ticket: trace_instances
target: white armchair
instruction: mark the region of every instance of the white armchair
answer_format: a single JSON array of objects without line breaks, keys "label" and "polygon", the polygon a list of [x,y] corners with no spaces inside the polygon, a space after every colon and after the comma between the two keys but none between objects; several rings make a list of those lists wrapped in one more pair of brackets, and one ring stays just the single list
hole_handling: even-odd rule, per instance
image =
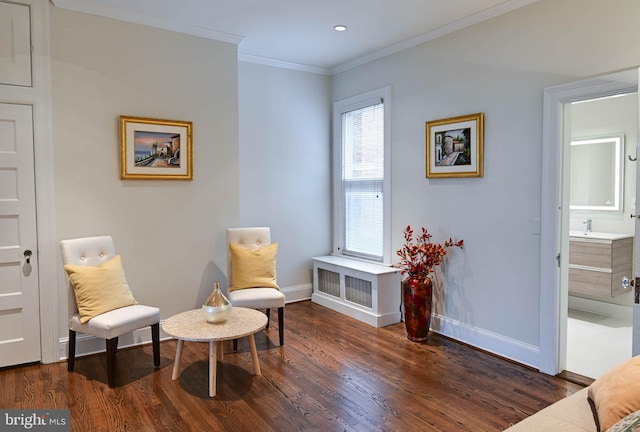
[{"label": "white armchair", "polygon": [[[157,368],[160,364],[159,325],[160,319],[160,310],[155,307],[133,304],[104,312],[97,315],[84,322],[87,317],[82,317],[76,308],[69,321],[69,336],[68,371],[73,371],[75,359],[76,331],[106,340],[108,386],[115,387],[115,359],[119,336],[147,326],[151,326],[154,364]],[[110,235],[66,240],[60,242],[62,260],[65,265],[99,267],[116,256],[114,244]],[[121,277],[124,281],[124,272]]]},{"label": "white armchair", "polygon": [[[271,287],[259,287],[254,287],[229,291],[228,294],[229,299],[233,306],[250,308],[255,309],[264,309],[268,319],[266,328],[269,329],[270,317],[270,308],[277,308],[278,312],[278,320],[279,340],[281,347],[284,343],[284,316],[285,296],[279,289],[275,289]],[[231,286],[233,280],[232,267],[232,255],[230,251],[229,244],[237,244],[253,250],[255,250],[271,244],[270,231],[270,227],[250,227],[246,228],[228,228],[227,233],[228,274],[227,272],[228,285]],[[234,350],[237,346],[235,340],[234,342]]]}]

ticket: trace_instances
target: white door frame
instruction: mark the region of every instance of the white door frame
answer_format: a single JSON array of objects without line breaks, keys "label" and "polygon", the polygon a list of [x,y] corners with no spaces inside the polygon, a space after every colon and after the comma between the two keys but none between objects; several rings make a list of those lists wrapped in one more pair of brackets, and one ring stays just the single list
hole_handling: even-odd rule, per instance
[{"label": "white door frame", "polygon": [[0,102],[33,105],[35,182],[36,190],[36,208],[38,242],[37,249],[38,253],[37,260],[39,275],[41,362],[52,363],[60,360],[59,346],[58,285],[58,245],[56,240],[54,215],[53,156],[51,109],[50,57],[49,4],[48,0],[10,0],[16,3],[30,4],[32,36],[32,63],[33,87],[27,87],[0,85]]},{"label": "white door frame", "polygon": [[[566,229],[568,218],[568,212],[563,216],[562,207],[568,207],[568,197],[562,193],[563,157],[563,136],[565,132],[563,126],[563,118],[564,104],[576,101],[638,91],[638,69],[631,70],[546,88],[544,92],[542,175],[540,282],[539,369],[543,373],[555,375],[564,370],[566,342],[567,298],[567,284],[562,284],[560,268],[557,259],[562,249],[563,217],[567,219],[564,223]],[[566,260],[568,255],[559,259]]]},{"label": "white door frame", "polygon": [[59,247],[55,232],[54,203],[54,181],[53,164],[54,154],[52,132],[50,44],[50,4],[48,0],[35,0],[32,7],[33,19],[33,67],[34,81],[38,87],[34,109],[34,145],[38,243],[40,285],[39,283],[42,363],[51,363],[59,361],[61,357],[59,351],[59,309],[58,282],[60,264],[59,259]]}]

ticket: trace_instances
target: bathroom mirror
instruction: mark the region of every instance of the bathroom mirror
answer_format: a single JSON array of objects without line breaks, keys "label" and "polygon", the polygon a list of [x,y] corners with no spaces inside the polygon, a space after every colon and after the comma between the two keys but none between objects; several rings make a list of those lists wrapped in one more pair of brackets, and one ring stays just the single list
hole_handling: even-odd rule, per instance
[{"label": "bathroom mirror", "polygon": [[624,135],[620,134],[614,134],[605,136],[571,140],[570,189],[570,210],[576,210],[614,212],[621,212],[623,199]]}]

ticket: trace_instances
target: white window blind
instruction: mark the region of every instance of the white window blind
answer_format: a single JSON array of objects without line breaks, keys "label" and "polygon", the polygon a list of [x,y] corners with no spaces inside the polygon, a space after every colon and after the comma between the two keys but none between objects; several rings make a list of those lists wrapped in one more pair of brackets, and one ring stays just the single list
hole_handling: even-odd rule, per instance
[{"label": "white window blind", "polygon": [[341,178],[342,198],[343,254],[380,261],[384,258],[384,197],[383,193],[385,172],[384,102],[380,99],[379,103],[342,113],[342,174]]}]

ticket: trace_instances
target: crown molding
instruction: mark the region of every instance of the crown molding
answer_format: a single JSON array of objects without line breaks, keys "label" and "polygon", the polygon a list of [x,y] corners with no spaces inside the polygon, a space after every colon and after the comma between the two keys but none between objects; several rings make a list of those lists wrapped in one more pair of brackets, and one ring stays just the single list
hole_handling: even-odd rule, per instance
[{"label": "crown molding", "polygon": [[238,61],[260,64],[281,68],[294,70],[313,73],[323,75],[331,75],[331,71],[329,69],[311,66],[290,62],[283,61],[259,56],[241,53],[238,53]]},{"label": "crown molding", "polygon": [[462,19],[391,46],[337,66],[331,69],[331,74],[334,75],[376,60],[405,50],[421,44],[430,41],[501,15],[531,4],[535,3],[540,0],[510,0]]},{"label": "crown molding", "polygon": [[[399,52],[479,23],[539,1],[540,0],[509,0],[498,5],[434,30],[383,49],[330,68],[325,68],[295,63],[239,52],[238,59],[240,61],[324,75],[334,75]],[[160,19],[109,6],[95,4],[81,0],[51,0],[52,4],[56,7],[148,26],[160,28],[238,45],[243,40],[243,36],[218,31],[211,28]]]},{"label": "crown molding", "polygon": [[140,14],[114,7],[103,5],[97,5],[91,2],[86,2],[82,0],[50,0],[55,7],[119,20],[168,30],[205,38],[230,43],[237,45],[243,40],[243,36],[218,31],[210,28],[161,19]]}]

